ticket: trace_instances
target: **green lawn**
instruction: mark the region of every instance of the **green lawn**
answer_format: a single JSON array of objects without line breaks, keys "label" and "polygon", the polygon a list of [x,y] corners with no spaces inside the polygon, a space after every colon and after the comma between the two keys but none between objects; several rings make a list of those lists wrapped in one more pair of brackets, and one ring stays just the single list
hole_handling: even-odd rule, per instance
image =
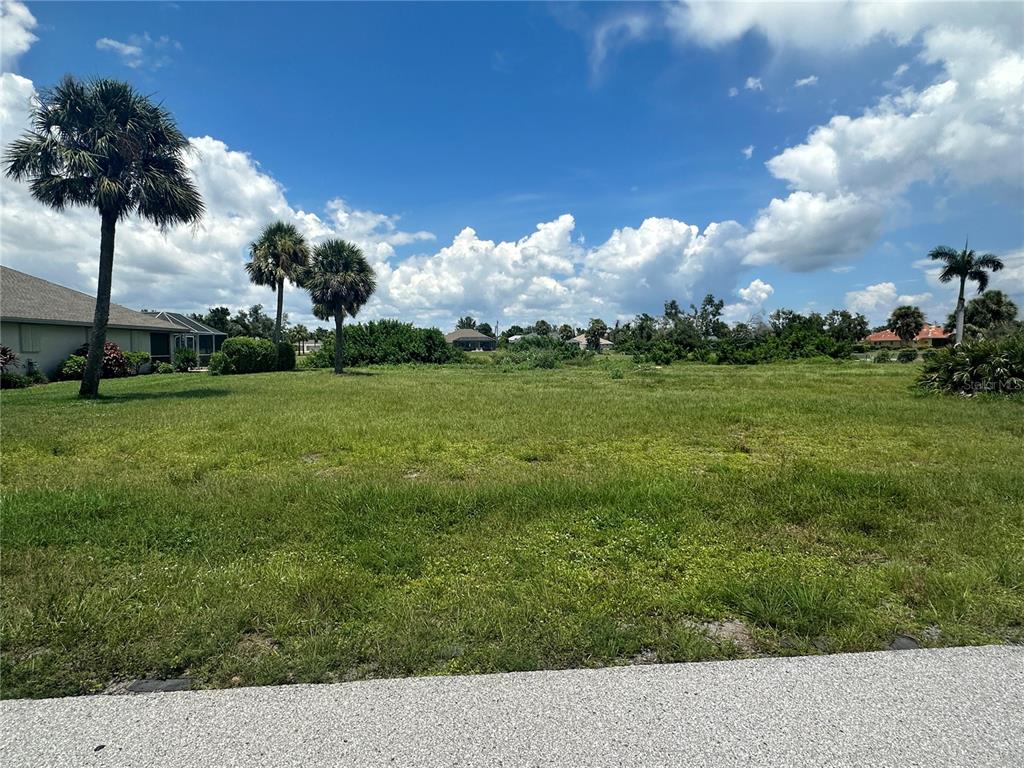
[{"label": "green lawn", "polygon": [[[207,686],[564,667],[883,648],[900,632],[934,645],[1023,641],[1024,632],[1024,401],[923,396],[911,387],[916,366],[851,363],[741,367],[682,365],[655,371],[606,360],[588,367],[507,373],[487,365],[362,371],[341,378],[319,371],[227,377],[172,375],[103,382],[104,400],[80,403],[73,383],[2,393],[2,696],[41,696],[95,692],[137,677],[186,675]],[[751,636],[740,648],[702,624],[729,618],[745,622]]]}]

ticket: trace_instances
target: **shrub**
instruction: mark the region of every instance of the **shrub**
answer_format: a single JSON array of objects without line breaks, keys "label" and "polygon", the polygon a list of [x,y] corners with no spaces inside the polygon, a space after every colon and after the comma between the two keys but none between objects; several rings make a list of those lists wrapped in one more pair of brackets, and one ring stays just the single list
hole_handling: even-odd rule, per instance
[{"label": "shrub", "polygon": [[273,342],[268,339],[245,337],[232,337],[224,341],[221,351],[229,360],[231,364],[231,372],[240,374],[273,371],[277,368],[278,354]]},{"label": "shrub", "polygon": [[18,358],[11,348],[6,346],[0,346],[0,372],[6,371],[10,367],[14,367],[18,365]]},{"label": "shrub", "polygon": [[653,346],[646,356],[647,361],[656,365],[664,366],[669,365],[675,360],[676,356],[674,348],[670,344],[664,343],[660,343]]},{"label": "shrub", "polygon": [[541,369],[549,369],[558,367],[564,363],[577,364],[589,363],[593,358],[595,353],[587,350],[582,350],[576,344],[563,341],[559,338],[548,336],[527,336],[495,354],[493,358],[495,364],[504,370]]},{"label": "shrub", "polygon": [[999,339],[965,342],[955,347],[948,347],[938,351],[934,357],[926,360],[918,380],[918,386],[933,391],[971,395],[981,393],[1016,394],[1024,391],[1024,333]]},{"label": "shrub", "polygon": [[294,348],[290,343],[284,342],[279,342],[277,346],[277,371],[291,371],[296,369],[296,356]]},{"label": "shrub", "polygon": [[873,363],[891,363],[891,356],[889,352],[883,350],[876,353],[873,359]]},{"label": "shrub", "polygon": [[175,372],[174,366],[169,363],[161,362],[156,369],[156,373],[161,374],[170,374]]},{"label": "shrub", "polygon": [[26,388],[30,387],[32,383],[28,376],[6,371],[0,372],[0,389],[13,389]]},{"label": "shrub", "polygon": [[148,365],[151,361],[151,355],[147,352],[139,351],[129,352],[124,355],[134,374],[139,375],[143,366]]},{"label": "shrub", "polygon": [[233,370],[231,361],[225,353],[219,351],[211,355],[208,366],[211,375],[226,375],[231,374]]},{"label": "shrub", "polygon": [[923,352],[921,356],[923,361],[927,361],[935,359],[939,353],[934,349],[928,349]]},{"label": "shrub", "polygon": [[83,377],[87,361],[86,357],[79,355],[71,355],[63,363],[58,372],[58,378],[61,380],[81,380]]},{"label": "shrub", "polygon": [[[124,354],[116,343],[108,341],[104,343],[104,350],[102,366],[102,377],[107,378],[117,378],[129,375],[130,365]],[[76,350],[75,355],[87,358],[89,346],[87,342]]]},{"label": "shrub", "polygon": [[897,362],[902,363],[910,363],[915,361],[918,356],[917,350],[913,349],[901,349],[897,355]]},{"label": "shrub", "polygon": [[34,360],[29,359],[26,363],[26,371],[25,375],[31,385],[40,385],[49,383],[49,381],[45,375],[39,370],[37,365]]},{"label": "shrub", "polygon": [[175,350],[172,360],[172,365],[175,370],[179,372],[187,372],[193,368],[198,367],[198,356],[195,350],[186,347],[182,347]]},{"label": "shrub", "polygon": [[[429,364],[442,364],[460,362],[466,359],[465,353],[446,342],[442,333],[435,328],[425,329],[395,320],[381,320],[345,326],[343,330],[343,363],[347,366],[420,363]],[[334,335],[330,334],[323,342],[321,349],[305,357],[304,366],[312,368],[332,368],[334,364]]]}]

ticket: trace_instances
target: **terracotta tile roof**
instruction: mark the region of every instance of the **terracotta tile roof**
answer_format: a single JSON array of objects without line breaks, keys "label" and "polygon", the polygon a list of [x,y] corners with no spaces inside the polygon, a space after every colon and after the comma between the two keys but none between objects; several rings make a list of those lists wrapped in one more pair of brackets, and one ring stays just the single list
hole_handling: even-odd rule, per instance
[{"label": "terracotta tile roof", "polygon": [[895,333],[889,329],[885,329],[871,334],[864,338],[865,342],[901,341],[900,337]]},{"label": "terracotta tile roof", "polygon": [[925,325],[923,329],[916,335],[914,341],[934,339],[944,339],[949,338],[952,334],[945,332],[941,325]]}]

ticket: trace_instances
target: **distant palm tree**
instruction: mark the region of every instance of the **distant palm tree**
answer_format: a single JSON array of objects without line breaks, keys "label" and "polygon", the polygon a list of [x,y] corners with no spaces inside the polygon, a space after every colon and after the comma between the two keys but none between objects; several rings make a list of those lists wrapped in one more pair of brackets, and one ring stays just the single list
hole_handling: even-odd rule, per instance
[{"label": "distant palm tree", "polygon": [[286,280],[297,283],[302,269],[308,264],[309,250],[305,240],[293,224],[277,221],[266,226],[259,237],[250,247],[251,260],[244,266],[253,284],[275,288],[277,295],[277,309],[273,340],[275,344],[280,341],[283,318],[283,307],[284,285]]},{"label": "distant palm tree", "polygon": [[903,305],[895,308],[889,318],[888,327],[893,332],[905,343],[912,341],[923,328],[925,324],[925,318],[923,312],[917,306]]},{"label": "distant palm tree", "polygon": [[335,319],[334,373],[339,374],[343,373],[343,321],[345,316],[354,317],[375,291],[376,283],[374,271],[359,248],[354,244],[338,239],[331,239],[317,245],[313,250],[310,265],[302,272],[302,285],[310,292],[315,316],[323,320]]},{"label": "distant palm tree", "polygon": [[959,293],[955,313],[956,328],[955,343],[959,344],[963,339],[964,327],[965,288],[968,279],[978,284],[978,293],[984,292],[988,284],[989,272],[996,272],[1002,269],[1004,264],[998,257],[992,254],[979,255],[966,244],[961,252],[946,246],[940,246],[933,249],[929,254],[930,259],[943,262],[944,266],[939,276],[940,281],[944,283],[951,282],[954,278],[959,278]]},{"label": "distant palm tree", "polygon": [[105,79],[84,82],[68,76],[53,89],[42,92],[32,109],[30,130],[8,146],[4,159],[6,176],[19,180],[27,179],[34,198],[59,211],[76,204],[96,208],[101,218],[100,257],[94,320],[89,335],[88,358],[79,393],[81,397],[97,398],[109,317],[116,224],[135,213],[164,229],[178,223],[195,224],[203,217],[204,205],[183,158],[192,148],[169,112],[121,81]]}]

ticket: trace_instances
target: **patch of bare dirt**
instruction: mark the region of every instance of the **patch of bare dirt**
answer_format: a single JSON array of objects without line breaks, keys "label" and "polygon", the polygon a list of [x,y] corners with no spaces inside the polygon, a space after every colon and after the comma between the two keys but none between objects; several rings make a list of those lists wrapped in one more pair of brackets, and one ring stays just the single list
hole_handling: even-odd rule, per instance
[{"label": "patch of bare dirt", "polygon": [[702,633],[711,640],[724,643],[730,643],[746,654],[756,654],[758,649],[757,643],[746,624],[737,620],[730,620],[701,622],[689,620],[684,622],[688,626]]}]

